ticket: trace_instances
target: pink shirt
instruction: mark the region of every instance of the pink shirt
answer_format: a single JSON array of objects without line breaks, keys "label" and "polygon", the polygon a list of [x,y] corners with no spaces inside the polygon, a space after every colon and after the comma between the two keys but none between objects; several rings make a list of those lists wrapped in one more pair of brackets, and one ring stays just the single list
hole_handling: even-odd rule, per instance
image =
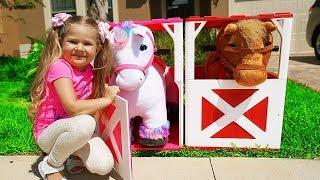
[{"label": "pink shirt", "polygon": [[93,68],[91,64],[88,64],[84,72],[82,72],[77,69],[73,67],[67,62],[63,59],[58,59],[53,62],[51,66],[49,67],[46,79],[46,95],[39,109],[35,122],[34,131],[34,135],[36,139],[50,124],[57,120],[64,118],[68,118],[69,116],[63,107],[52,83],[59,78],[68,78],[73,81],[73,85],[77,99],[88,99],[92,92]]}]

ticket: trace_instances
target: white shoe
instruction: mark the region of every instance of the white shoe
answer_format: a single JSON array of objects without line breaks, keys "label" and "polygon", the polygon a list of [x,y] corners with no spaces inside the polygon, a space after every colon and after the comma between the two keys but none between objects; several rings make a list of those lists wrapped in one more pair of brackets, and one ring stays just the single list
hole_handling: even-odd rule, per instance
[{"label": "white shoe", "polygon": [[[43,161],[40,162],[38,166],[38,169],[41,176],[44,180],[47,180],[47,175],[59,172],[63,170],[64,170],[64,166],[63,165],[58,167],[54,167],[49,165],[47,161],[48,160],[48,156],[47,156],[45,157],[44,157]],[[63,176],[61,180],[68,180],[64,177]]]}]

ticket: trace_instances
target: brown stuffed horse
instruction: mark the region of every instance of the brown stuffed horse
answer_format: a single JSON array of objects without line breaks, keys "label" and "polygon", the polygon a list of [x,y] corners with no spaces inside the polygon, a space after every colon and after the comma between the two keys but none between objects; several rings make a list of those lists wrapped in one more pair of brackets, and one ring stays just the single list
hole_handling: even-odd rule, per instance
[{"label": "brown stuffed horse", "polygon": [[276,30],[276,26],[270,21],[264,22],[257,20],[249,19],[251,20],[243,20],[236,23],[231,23],[221,29],[217,37],[216,43],[217,51],[213,52],[208,56],[205,67],[205,79],[235,79],[238,84],[245,86],[254,86],[263,83],[267,78],[268,74],[266,68],[268,62],[273,48],[273,37],[271,33],[272,31]]}]

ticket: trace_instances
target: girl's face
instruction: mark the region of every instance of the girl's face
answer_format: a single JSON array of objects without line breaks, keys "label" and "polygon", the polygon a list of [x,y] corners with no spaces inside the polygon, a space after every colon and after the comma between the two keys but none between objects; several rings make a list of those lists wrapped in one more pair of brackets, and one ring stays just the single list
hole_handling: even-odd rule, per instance
[{"label": "girl's face", "polygon": [[96,30],[88,26],[82,25],[70,25],[70,26],[64,37],[61,42],[62,52],[62,57],[73,66],[80,70],[80,71],[84,71],[87,64],[88,64],[93,61],[97,53],[100,49],[100,47],[97,42],[97,38],[98,36]]}]

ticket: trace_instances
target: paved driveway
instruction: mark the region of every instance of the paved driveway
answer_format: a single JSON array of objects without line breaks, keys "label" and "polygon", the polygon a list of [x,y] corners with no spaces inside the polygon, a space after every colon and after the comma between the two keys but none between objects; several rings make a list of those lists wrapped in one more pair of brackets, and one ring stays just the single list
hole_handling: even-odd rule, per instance
[{"label": "paved driveway", "polygon": [[[320,91],[320,60],[317,59],[314,54],[308,54],[310,55],[297,56],[293,56],[289,58],[289,66],[288,79],[294,80],[299,82],[319,91]],[[268,65],[267,70],[273,72],[277,72],[278,70],[279,61],[279,57],[277,56],[272,56]]]}]

